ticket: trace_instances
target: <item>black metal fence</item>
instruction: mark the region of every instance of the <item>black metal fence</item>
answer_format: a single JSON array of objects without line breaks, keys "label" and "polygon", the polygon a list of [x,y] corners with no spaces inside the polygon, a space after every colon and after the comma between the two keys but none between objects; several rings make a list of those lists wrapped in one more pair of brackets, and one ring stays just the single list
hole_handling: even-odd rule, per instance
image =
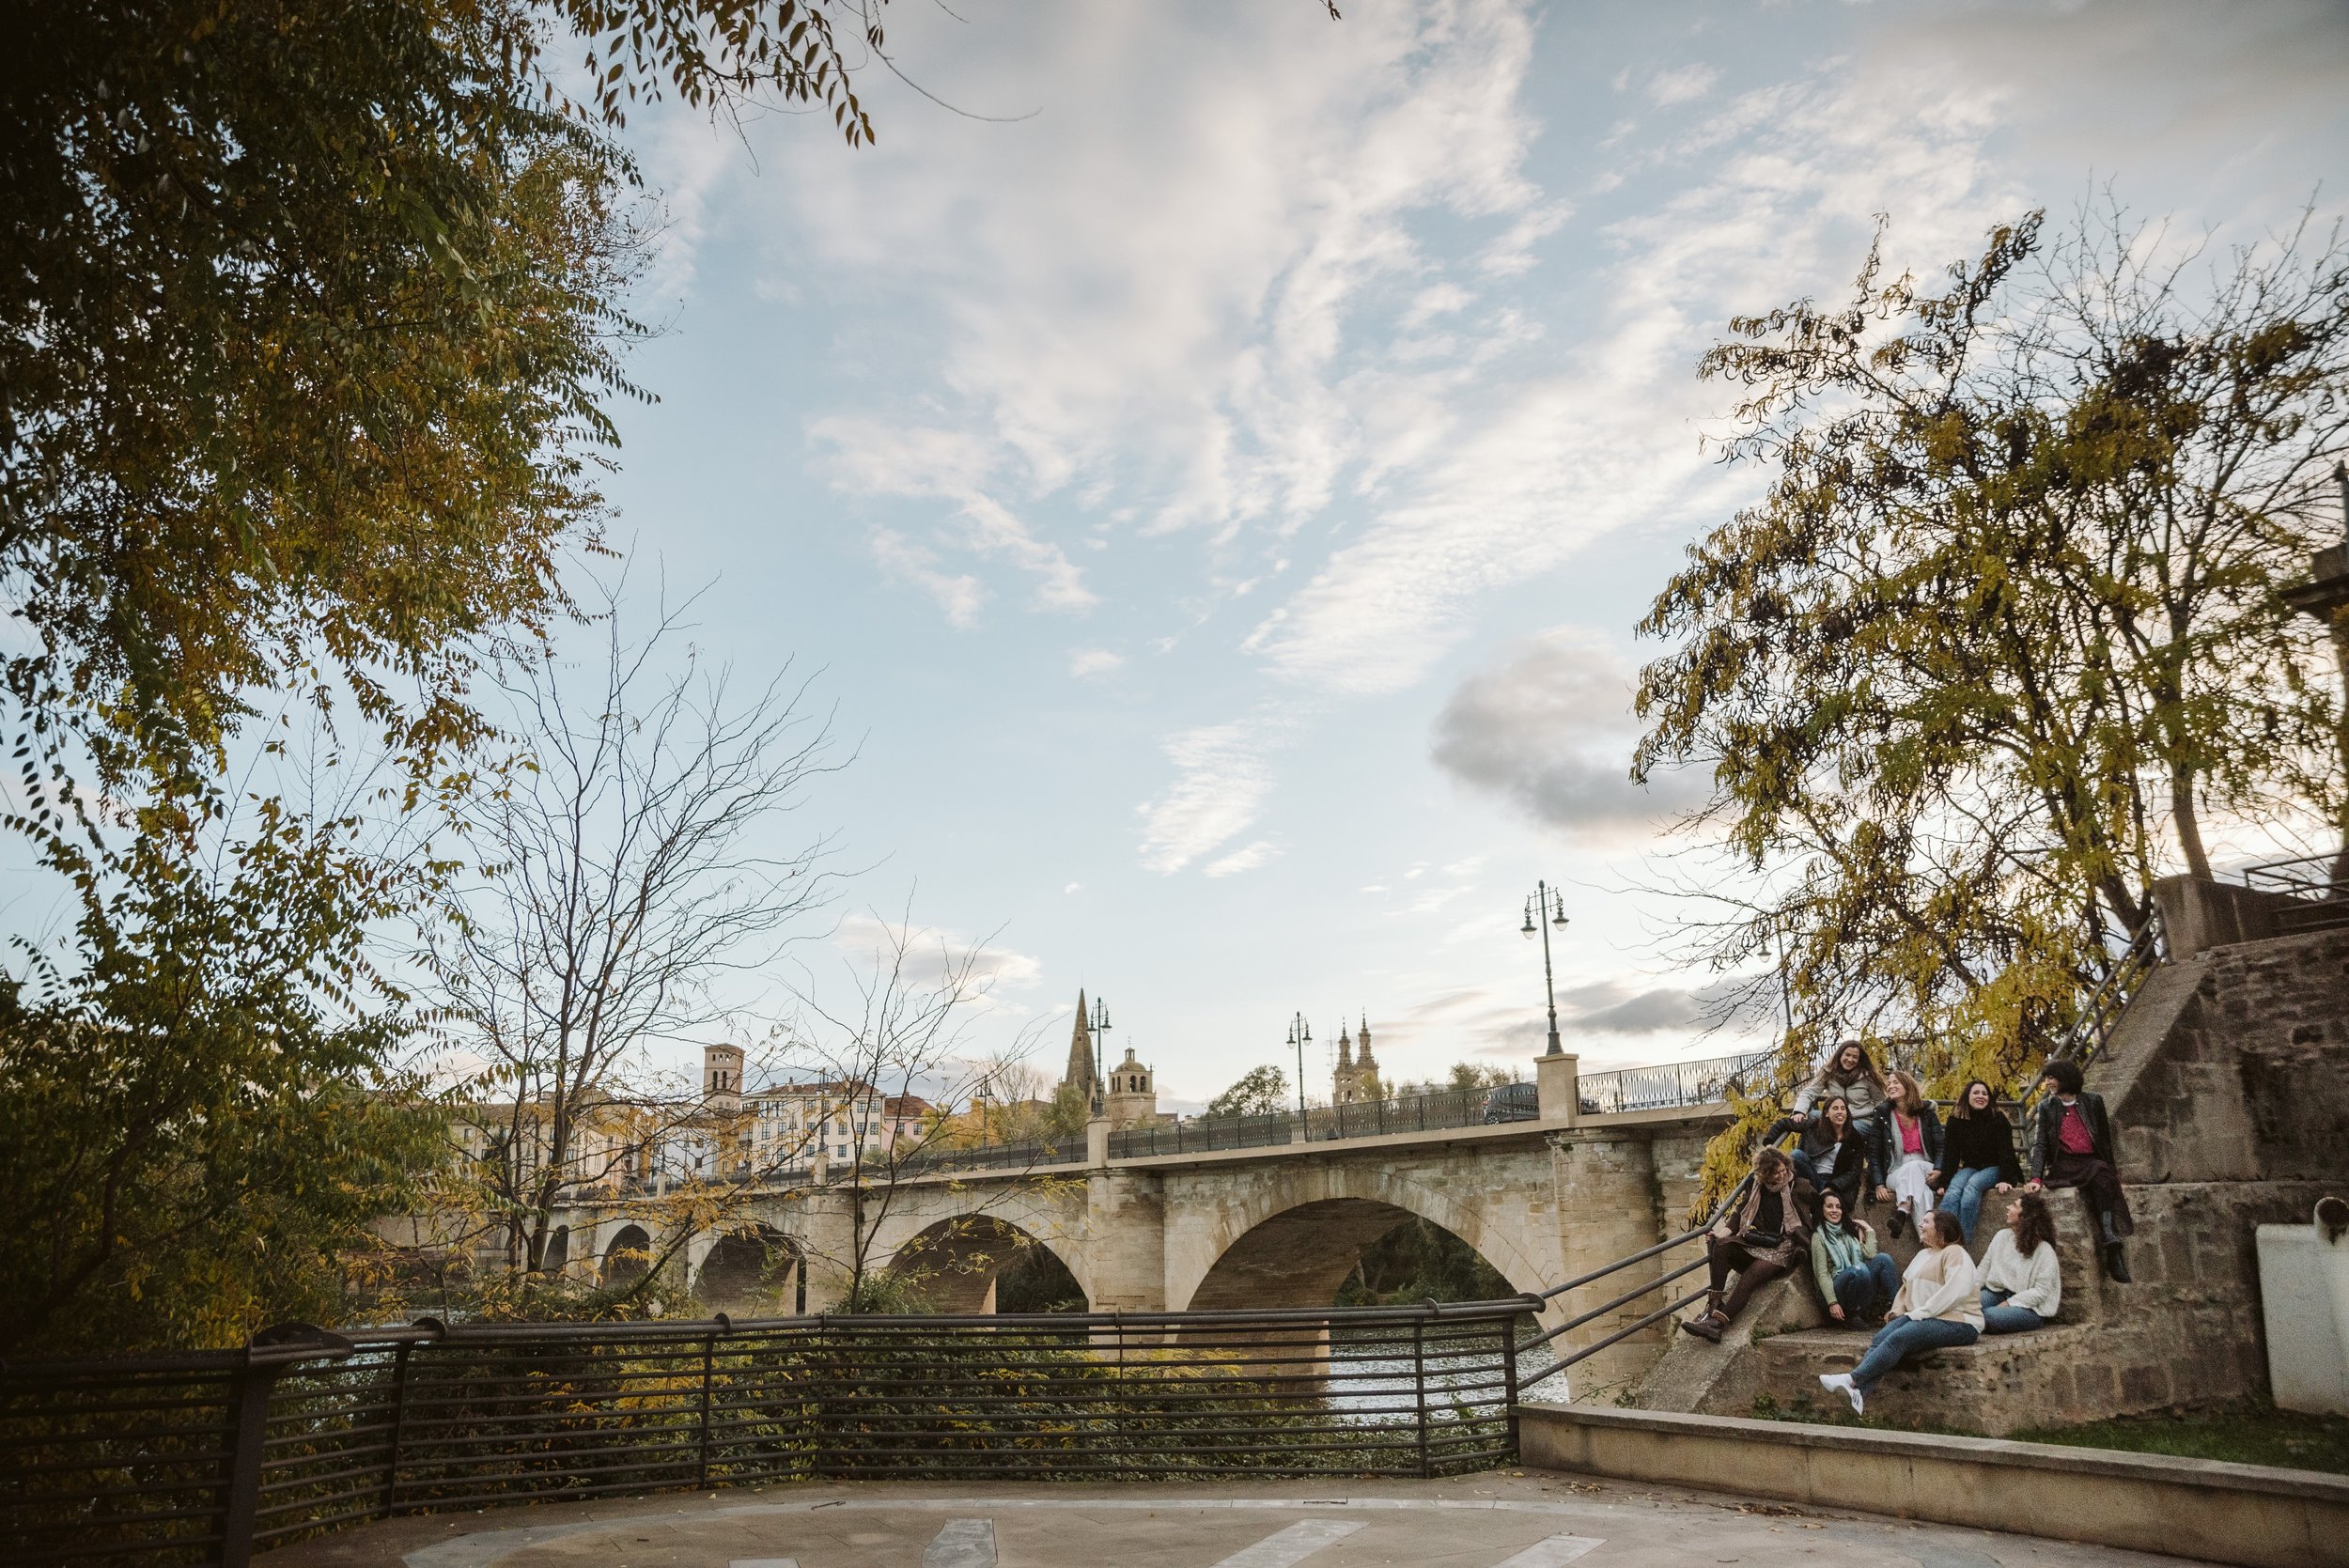
[{"label": "black metal fence", "polygon": [[296,1327],[259,1337],[249,1352],[0,1369],[0,1559],[10,1562],[244,1563],[253,1550],[366,1520],[506,1502],[818,1479],[1117,1480],[1235,1475],[1436,1476],[1489,1467],[1515,1458],[1516,1326],[1535,1303],[1517,1300],[1336,1311],[954,1317],[838,1317],[616,1325],[418,1326],[345,1338]]},{"label": "black metal fence", "polygon": [[1110,1155],[1121,1158],[1313,1142],[1536,1119],[1534,1085],[1527,1081],[1490,1087],[1437,1091],[1254,1116],[1200,1118],[1129,1128],[1110,1135]]},{"label": "black metal fence", "polygon": [[1722,1057],[1582,1075],[1578,1083],[1579,1107],[1582,1114],[1600,1114],[1671,1109],[1723,1102],[1731,1093],[1744,1093],[1756,1073],[1766,1070],[1775,1053],[1767,1049]]}]

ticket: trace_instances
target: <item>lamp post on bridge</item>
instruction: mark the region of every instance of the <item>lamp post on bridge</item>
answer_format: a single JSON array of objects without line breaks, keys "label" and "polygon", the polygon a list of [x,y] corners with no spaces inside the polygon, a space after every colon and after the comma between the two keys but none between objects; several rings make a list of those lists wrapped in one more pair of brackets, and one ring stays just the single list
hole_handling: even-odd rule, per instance
[{"label": "lamp post on bridge", "polygon": [[1542,941],[1548,1029],[1546,1055],[1555,1057],[1563,1054],[1556,1014],[1549,930],[1553,926],[1563,931],[1569,923],[1563,910],[1563,901],[1554,890],[1548,889],[1546,882],[1537,880],[1537,893],[1527,900],[1521,934],[1531,940],[1539,925]]},{"label": "lamp post on bridge", "polygon": [[1106,1008],[1105,999],[1097,995],[1094,999],[1093,1017],[1090,1021],[1090,1030],[1095,1048],[1095,1065],[1091,1113],[1097,1117],[1106,1114],[1104,1092],[1105,1048],[1102,1038],[1112,1027]]},{"label": "lamp post on bridge", "polygon": [[1300,1010],[1294,1015],[1288,1031],[1287,1043],[1296,1052],[1298,1076],[1297,1084],[1298,1104],[1301,1124],[1306,1114],[1304,1059],[1304,1047],[1312,1042],[1311,1028]]}]

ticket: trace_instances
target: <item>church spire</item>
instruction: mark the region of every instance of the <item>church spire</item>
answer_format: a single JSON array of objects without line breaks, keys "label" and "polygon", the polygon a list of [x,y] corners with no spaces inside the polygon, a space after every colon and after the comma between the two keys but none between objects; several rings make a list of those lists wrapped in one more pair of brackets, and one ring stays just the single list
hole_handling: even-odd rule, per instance
[{"label": "church spire", "polygon": [[1337,1048],[1337,1069],[1341,1074],[1351,1070],[1353,1063],[1351,1040],[1342,1017]]},{"label": "church spire", "polygon": [[1081,986],[1078,1000],[1067,1064],[1063,1085],[1076,1087],[1089,1101],[1095,1092],[1096,1075],[1086,995]]},{"label": "church spire", "polygon": [[1376,1066],[1372,1052],[1372,1042],[1366,1010],[1360,1024],[1359,1042],[1359,1062],[1363,1068],[1375,1070]]}]

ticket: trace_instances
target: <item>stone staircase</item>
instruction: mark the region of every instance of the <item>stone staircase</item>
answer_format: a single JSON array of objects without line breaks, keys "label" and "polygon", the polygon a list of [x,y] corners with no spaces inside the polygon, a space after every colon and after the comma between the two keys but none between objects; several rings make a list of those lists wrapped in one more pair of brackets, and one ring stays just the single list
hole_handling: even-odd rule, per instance
[{"label": "stone staircase", "polygon": [[[2089,1239],[2089,1218],[2076,1194],[2051,1193],[2060,1236],[2058,1250],[2064,1280],[2062,1309],[2058,1322],[2030,1335],[1984,1336],[1973,1345],[1941,1350],[1890,1375],[1868,1399],[1867,1416],[1876,1422],[1907,1427],[1951,1427],[1993,1436],[2089,1418],[2073,1412],[2096,1406],[2103,1383],[2092,1374],[2084,1404],[2077,1375],[2105,1336],[2106,1292]],[[1746,1415],[1759,1409],[1831,1418],[1851,1414],[1843,1398],[1820,1389],[1818,1375],[1850,1371],[1868,1347],[1869,1332],[1830,1325],[1791,1329],[1751,1341]],[[1971,1250],[1978,1263],[1998,1230],[1988,1203]],[[1890,1249],[1904,1269],[1917,1251],[1913,1233]],[[1806,1304],[1815,1303],[1815,1293],[1805,1288]]]}]

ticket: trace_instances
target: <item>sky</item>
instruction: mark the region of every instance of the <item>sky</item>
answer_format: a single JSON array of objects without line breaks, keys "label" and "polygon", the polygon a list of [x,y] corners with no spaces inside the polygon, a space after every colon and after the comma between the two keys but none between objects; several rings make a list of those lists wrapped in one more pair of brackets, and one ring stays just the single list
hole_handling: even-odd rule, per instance
[{"label": "sky", "polygon": [[1673,820],[1703,782],[1627,783],[1633,675],[1660,649],[1632,630],[1688,544],[1758,492],[1762,476],[1714,460],[1730,399],[1693,369],[1729,317],[1844,287],[1883,213],[1888,257],[1927,278],[2033,206],[2063,213],[2098,194],[2226,245],[2342,206],[2349,135],[2349,2],[1532,4],[1489,0],[892,0],[891,61],[859,78],[879,142],[848,149],[824,116],[771,114],[729,126],[675,108],[638,113],[629,129],[661,228],[635,309],[661,329],[629,365],[658,401],[615,406],[622,444],[606,489],[639,626],[657,592],[688,597],[698,650],[754,683],[790,666],[855,760],[766,830],[776,851],[832,833],[840,898],[774,970],[741,983],[744,1006],[772,1009],[793,983],[835,987],[885,918],[972,951],[992,986],[974,1017],[974,1050],[1026,1038],[1056,1073],[1079,986],[1109,1001],[1112,1061],[1128,1046],[1157,1069],[1162,1106],[1194,1106],[1258,1063],[1284,1063],[1290,1018],[1311,1021],[1317,1091],[1341,1025],[1368,1017],[1390,1081],[1439,1075],[1459,1060],[1525,1069],[1544,1040],[1542,955],[1517,932],[1537,878],[1558,889],[1569,924],[1553,934],[1560,1029],[1586,1072],[1739,1049],[1760,1021],[1707,1032],[1703,1001],[1719,979],[1677,959]]},{"label": "sky", "polygon": [[1391,1081],[1470,1061],[1522,1067],[1544,1042],[1541,954],[1517,932],[1537,878],[1560,889],[1568,921],[1554,949],[1561,1031],[1586,1070],[1720,1053],[1747,1041],[1703,1024],[1708,975],[1677,961],[1666,829],[1702,782],[1627,783],[1638,620],[1688,543],[1758,491],[1760,476],[1713,460],[1729,401],[1692,368],[1729,316],[1843,287],[1883,213],[1890,258],[1926,276],[1973,251],[1992,223],[2098,195],[2226,244],[2340,205],[2349,133],[2349,7],[2338,4],[1609,4],[1356,0],[1335,23],[1312,0],[894,0],[886,18],[895,69],[862,77],[879,144],[848,150],[820,117],[776,115],[728,128],[682,112],[640,116],[630,131],[665,225],[639,307],[663,329],[631,366],[659,402],[623,408],[614,535],[675,591],[697,586],[696,644],[747,675],[796,660],[857,756],[780,831],[839,833],[843,928],[811,935],[796,961],[822,971],[879,913],[984,950],[990,1040],[1026,1027],[1055,1066],[1078,987],[1109,999],[1112,1054],[1135,1047],[1170,1103],[1196,1104],[1259,1063],[1285,1063],[1289,1019],[1311,1021],[1316,1089],[1342,1022],[1368,1017]]}]

